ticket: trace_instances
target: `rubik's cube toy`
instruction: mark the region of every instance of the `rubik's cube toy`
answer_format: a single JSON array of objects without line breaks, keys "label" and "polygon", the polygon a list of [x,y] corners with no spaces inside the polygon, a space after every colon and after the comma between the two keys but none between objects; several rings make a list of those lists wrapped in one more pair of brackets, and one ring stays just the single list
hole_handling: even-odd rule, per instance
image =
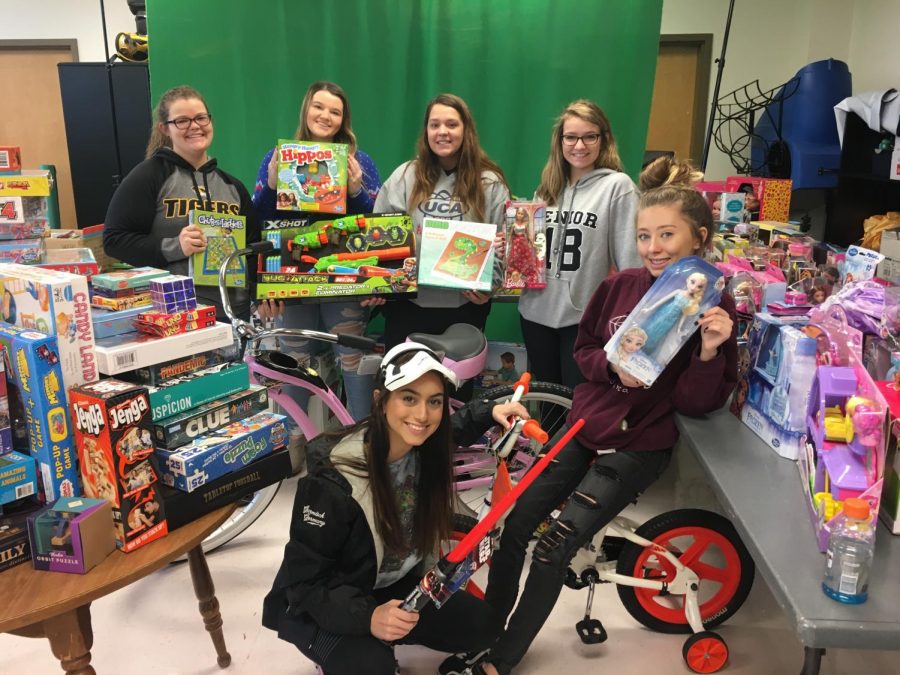
[{"label": "rubik's cube toy", "polygon": [[193,279],[186,276],[172,275],[150,280],[150,291],[153,308],[164,314],[171,314],[181,311],[196,309],[197,305]]}]

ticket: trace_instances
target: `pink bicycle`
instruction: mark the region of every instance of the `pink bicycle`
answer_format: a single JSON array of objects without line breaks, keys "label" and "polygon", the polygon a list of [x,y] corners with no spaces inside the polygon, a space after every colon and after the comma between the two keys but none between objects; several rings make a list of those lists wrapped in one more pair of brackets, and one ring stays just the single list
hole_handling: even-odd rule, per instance
[{"label": "pink bicycle", "polygon": [[[261,343],[268,338],[295,337],[339,344],[374,352],[377,342],[371,338],[301,329],[260,328],[235,316],[225,289],[225,273],[234,257],[266,253],[272,249],[271,242],[259,242],[231,253],[221,266],[219,279],[222,304],[240,343],[240,350],[249,369],[252,382],[269,388],[269,396],[298,427],[305,438],[310,441],[322,432],[303,409],[283,388],[287,385],[302,387],[321,400],[333,413],[340,424],[350,426],[354,421],[344,405],[316,371],[301,364],[293,357],[280,351],[261,348]],[[475,445],[457,450],[455,458],[458,515],[454,523],[455,536],[461,536],[474,526],[482,497],[482,490],[469,500],[462,497],[467,490],[490,487],[498,462],[491,448],[502,439],[499,427],[490,431]],[[473,378],[484,369],[487,357],[487,341],[481,331],[467,324],[456,324],[440,335],[413,333],[408,339],[425,344],[443,356],[443,362],[463,381]],[[520,400],[543,430],[552,436],[564,424],[571,405],[572,390],[555,384],[532,382]],[[272,502],[280,486],[280,482],[262,489],[243,500],[230,518],[203,542],[203,549],[208,552],[228,542],[252,525]],[[529,469],[542,445],[520,434],[512,443],[506,459],[511,478],[515,481]],[[482,397],[499,402],[508,400],[514,395],[515,385],[504,385],[487,390]],[[453,401],[451,406],[457,410],[463,404]],[[294,465],[295,473],[302,467]]]}]

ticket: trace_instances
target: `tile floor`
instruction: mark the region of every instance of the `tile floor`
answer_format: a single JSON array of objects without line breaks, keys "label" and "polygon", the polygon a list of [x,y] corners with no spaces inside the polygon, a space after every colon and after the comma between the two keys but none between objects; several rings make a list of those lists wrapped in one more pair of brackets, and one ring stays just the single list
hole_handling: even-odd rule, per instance
[{"label": "tile floor", "polygon": [[[202,625],[186,566],[174,565],[92,604],[93,633],[92,665],[102,675],[213,675],[222,671],[234,675],[312,675],[316,668],[299,653],[260,625],[260,605],[281,559],[294,491],[293,481],[285,484],[272,505],[254,526],[229,545],[208,557],[224,621],[225,640],[234,662],[226,672],[216,668],[214,651]],[[609,641],[599,646],[582,646],[574,630],[574,623],[583,616],[585,593],[564,589],[560,601],[517,672],[531,674],[613,672],[617,675],[643,675],[647,673],[689,673],[680,656],[684,636],[658,634],[643,628],[625,612],[612,585],[599,587],[594,607],[609,633]],[[763,580],[758,577],[747,602],[738,614],[718,630],[731,647],[731,661],[724,672],[734,675],[792,675],[801,671],[802,649]],[[668,509],[685,506],[715,508],[715,502],[689,452],[679,452],[663,480],[651,489],[628,515],[639,520]],[[46,641],[0,634],[0,674],[55,674],[61,671]],[[822,675],[876,675],[900,672],[900,652],[829,650],[822,667]],[[399,647],[398,656],[404,675],[435,673],[443,655],[420,647]]]}]

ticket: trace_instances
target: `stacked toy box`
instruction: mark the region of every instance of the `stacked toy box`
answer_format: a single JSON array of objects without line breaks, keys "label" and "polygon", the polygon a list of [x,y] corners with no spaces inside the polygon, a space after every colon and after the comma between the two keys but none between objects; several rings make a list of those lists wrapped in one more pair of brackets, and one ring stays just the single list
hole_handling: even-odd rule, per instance
[{"label": "stacked toy box", "polygon": [[53,181],[49,171],[17,171],[16,175],[0,175],[0,262],[33,263],[39,262],[41,250],[41,238],[49,228],[49,197],[53,189]]}]

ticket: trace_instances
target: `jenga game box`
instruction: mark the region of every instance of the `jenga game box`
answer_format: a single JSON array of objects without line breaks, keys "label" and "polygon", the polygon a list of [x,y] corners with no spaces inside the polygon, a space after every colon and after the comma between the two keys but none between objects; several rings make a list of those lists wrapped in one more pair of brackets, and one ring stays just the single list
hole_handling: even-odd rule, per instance
[{"label": "jenga game box", "polygon": [[86,496],[105,499],[112,503],[118,547],[127,553],[168,533],[168,527],[162,502],[157,493],[159,473],[153,440],[149,397],[145,387],[112,378],[74,388],[69,392],[75,439]]},{"label": "jenga game box", "polygon": [[271,255],[259,257],[257,273],[257,299],[273,299],[343,300],[349,297],[375,295],[386,297],[397,295],[412,297],[417,292],[416,238],[411,218],[405,214],[367,214],[348,216],[310,224],[302,220],[266,221],[263,227],[263,237],[273,243],[275,250]]},{"label": "jenga game box", "polygon": [[16,385],[23,407],[30,452],[37,462],[40,479],[42,500],[51,502],[62,496],[77,496],[81,494],[75,452],[69,426],[67,401],[56,338],[0,322],[0,340],[6,360],[3,366]]},{"label": "jenga game box", "polygon": [[347,164],[349,145],[321,143],[313,141],[279,140],[277,151],[277,186],[276,202],[278,210],[308,211],[326,213],[345,214],[347,210]]},{"label": "jenga game box", "polygon": [[0,317],[8,323],[57,337],[59,351],[59,359],[65,389],[98,379],[95,345],[87,282],[84,276],[24,265],[0,264]]}]

